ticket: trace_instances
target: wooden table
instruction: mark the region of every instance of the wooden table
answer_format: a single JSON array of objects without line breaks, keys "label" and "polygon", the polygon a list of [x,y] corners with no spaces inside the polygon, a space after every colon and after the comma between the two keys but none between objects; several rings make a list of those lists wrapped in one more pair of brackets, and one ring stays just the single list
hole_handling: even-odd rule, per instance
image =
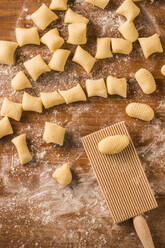
[{"label": "wooden table", "polygon": [[[83,148],[80,139],[83,136],[119,121],[125,120],[151,185],[155,193],[159,206],[160,207],[146,214],[153,236],[156,248],[165,248],[165,138],[165,80],[160,73],[160,68],[165,62],[164,54],[155,54],[145,61],[144,57],[137,41],[130,56],[114,55],[112,59],[99,60],[90,74],[86,74],[82,68],[71,61],[75,47],[66,43],[63,47],[71,49],[72,54],[63,73],[52,72],[44,74],[36,83],[32,81],[33,89],[26,91],[36,96],[42,91],[51,91],[57,89],[67,89],[79,83],[84,87],[86,78],[105,78],[110,74],[119,77],[127,77],[129,87],[127,100],[113,95],[107,99],[96,97],[91,98],[85,103],[78,103],[59,106],[45,111],[41,114],[24,111],[21,122],[11,120],[14,130],[14,134],[4,138],[0,141],[0,198],[0,248],[32,248],[36,247],[53,248],[136,248],[142,247],[134,231],[131,221],[118,225],[114,225],[90,165],[87,159]],[[94,55],[96,47],[96,37],[108,36],[113,37],[120,37],[118,27],[125,19],[116,15],[115,10],[122,1],[118,0],[111,0],[111,4],[104,10],[93,7],[82,0],[68,1],[72,8],[90,19],[88,27],[88,43],[83,47]],[[31,27],[32,23],[29,19],[31,13],[40,6],[41,1],[33,0],[22,1],[18,0],[0,0],[0,39],[16,41],[14,31],[16,26]],[[44,45],[39,47],[31,45],[18,49],[17,56],[17,64],[11,68],[3,65],[0,66],[0,102],[2,103],[4,96],[8,96],[12,100],[21,102],[23,92],[14,92],[10,85],[11,78],[20,70],[24,70],[23,62],[35,55],[40,53],[47,63],[52,55]],[[165,2],[160,0],[152,4],[148,0],[138,4],[142,12],[135,22],[141,37],[150,35],[156,32],[160,34],[163,47],[165,43]],[[125,113],[125,106],[133,100],[150,104],[155,110],[156,114],[155,118],[151,123],[147,123],[127,117]],[[68,129],[63,148],[50,144],[45,144],[42,139],[43,130],[45,121],[55,121]],[[144,95],[134,79],[134,73],[143,66],[153,72],[157,82],[157,91],[151,95]],[[22,133],[26,133],[28,138],[28,144],[33,155],[33,161],[27,165],[21,167],[15,148],[11,143],[11,139]],[[73,173],[73,183],[64,189],[54,181],[51,176],[56,167],[68,161]],[[67,25],[63,25],[64,12],[58,12],[59,20],[51,25],[47,30],[53,27],[58,27],[62,36],[67,40]]]}]

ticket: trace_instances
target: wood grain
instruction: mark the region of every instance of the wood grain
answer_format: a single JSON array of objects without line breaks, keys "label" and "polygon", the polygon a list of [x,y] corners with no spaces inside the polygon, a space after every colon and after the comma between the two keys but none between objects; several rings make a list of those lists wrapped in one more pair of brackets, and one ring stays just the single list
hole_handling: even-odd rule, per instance
[{"label": "wood grain", "polygon": [[[165,219],[164,215],[165,207],[165,151],[164,147],[165,137],[165,109],[164,105],[165,95],[165,80],[160,73],[160,68],[165,62],[165,53],[152,55],[148,60],[144,59],[137,41],[130,56],[114,55],[112,59],[101,60],[97,62],[90,74],[86,74],[82,68],[71,61],[75,47],[66,43],[64,47],[72,51],[64,73],[51,72],[42,75],[36,83],[32,81],[33,89],[26,91],[36,96],[42,91],[50,91],[58,88],[63,89],[69,88],[79,82],[84,87],[86,78],[106,78],[109,74],[120,77],[127,77],[129,86],[128,96],[126,100],[116,96],[103,99],[96,97],[90,98],[87,103],[78,103],[60,106],[45,111],[41,114],[24,112],[20,123],[11,120],[15,134],[0,140],[0,198],[0,248],[32,248],[37,247],[72,248],[100,248],[138,248],[142,247],[134,232],[132,220],[117,226],[113,226],[113,222],[81,143],[80,138],[95,131],[119,121],[125,121],[152,187],[155,192],[159,207],[146,215],[152,233],[156,248],[165,248]],[[88,43],[83,47],[94,55],[96,50],[96,38],[101,36],[120,37],[117,27],[124,18],[118,18],[114,12],[122,1],[118,0],[112,0],[105,10],[101,10],[82,1],[67,1],[72,8],[90,19],[88,30]],[[49,3],[51,1],[17,0],[0,0],[0,39],[15,40],[15,25],[29,27],[33,25],[28,17],[33,11],[39,7],[41,2]],[[22,64],[32,55],[41,54],[48,63],[51,55],[47,48],[42,45],[38,47],[30,45],[19,49],[17,53],[17,66],[11,67],[0,65],[0,102],[2,103],[4,96],[21,103],[23,92],[15,92],[11,89],[10,81],[17,71],[24,68]],[[150,35],[157,32],[161,35],[161,40],[165,49],[165,1],[156,1],[153,5],[148,0],[138,4],[142,12],[135,22],[141,37]],[[67,132],[64,146],[61,148],[54,145],[48,145],[43,142],[42,135],[45,121],[54,121],[67,128]],[[132,101],[138,101],[150,104],[155,109],[156,117],[150,124],[142,121],[132,119],[125,114],[125,106]],[[157,80],[157,90],[153,95],[145,96],[133,78],[135,73],[141,66],[149,69]],[[16,151],[10,141],[14,137],[23,132],[27,133],[29,147],[34,157],[32,162],[25,166],[20,166]],[[51,175],[57,166],[67,161],[70,163],[74,178],[73,183],[65,189],[61,188],[52,180]],[[62,36],[67,40],[67,25],[63,25],[64,12],[56,12],[60,19],[50,25],[46,31],[53,27],[58,27]]]}]

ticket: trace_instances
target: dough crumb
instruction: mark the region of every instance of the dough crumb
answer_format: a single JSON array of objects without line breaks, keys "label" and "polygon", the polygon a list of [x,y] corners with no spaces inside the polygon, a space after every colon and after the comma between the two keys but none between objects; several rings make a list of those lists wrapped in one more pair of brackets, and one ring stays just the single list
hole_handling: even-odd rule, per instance
[{"label": "dough crumb", "polygon": [[57,182],[63,186],[65,186],[71,183],[72,179],[72,174],[70,168],[68,164],[65,164],[63,165],[55,170],[55,171],[52,176]]}]

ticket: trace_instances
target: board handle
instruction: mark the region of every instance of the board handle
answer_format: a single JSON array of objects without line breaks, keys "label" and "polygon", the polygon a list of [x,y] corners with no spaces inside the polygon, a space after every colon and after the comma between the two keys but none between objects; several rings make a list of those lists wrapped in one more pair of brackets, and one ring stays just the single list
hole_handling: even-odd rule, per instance
[{"label": "board handle", "polygon": [[141,244],[142,242],[144,248],[155,248],[151,234],[151,233],[148,226],[147,222],[143,216],[141,215],[139,216],[134,217],[133,221],[134,227],[138,236],[141,241]]}]

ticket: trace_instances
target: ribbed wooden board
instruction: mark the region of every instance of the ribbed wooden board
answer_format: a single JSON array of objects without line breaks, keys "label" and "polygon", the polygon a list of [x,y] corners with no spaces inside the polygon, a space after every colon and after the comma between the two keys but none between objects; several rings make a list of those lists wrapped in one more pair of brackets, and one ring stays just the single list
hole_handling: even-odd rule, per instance
[{"label": "ribbed wooden board", "polygon": [[[89,159],[90,163],[94,170],[100,186],[104,195],[112,217],[115,223],[119,223],[126,220],[144,213],[157,207],[157,203],[150,186],[145,174],[141,163],[139,159],[135,148],[128,131],[124,122],[120,122],[96,132],[93,133],[82,138],[82,141],[87,155]],[[126,149],[120,153],[115,155],[111,155],[101,154],[98,149],[98,143],[103,139],[109,136],[113,136],[114,135],[126,135],[130,138],[130,143]]]}]

